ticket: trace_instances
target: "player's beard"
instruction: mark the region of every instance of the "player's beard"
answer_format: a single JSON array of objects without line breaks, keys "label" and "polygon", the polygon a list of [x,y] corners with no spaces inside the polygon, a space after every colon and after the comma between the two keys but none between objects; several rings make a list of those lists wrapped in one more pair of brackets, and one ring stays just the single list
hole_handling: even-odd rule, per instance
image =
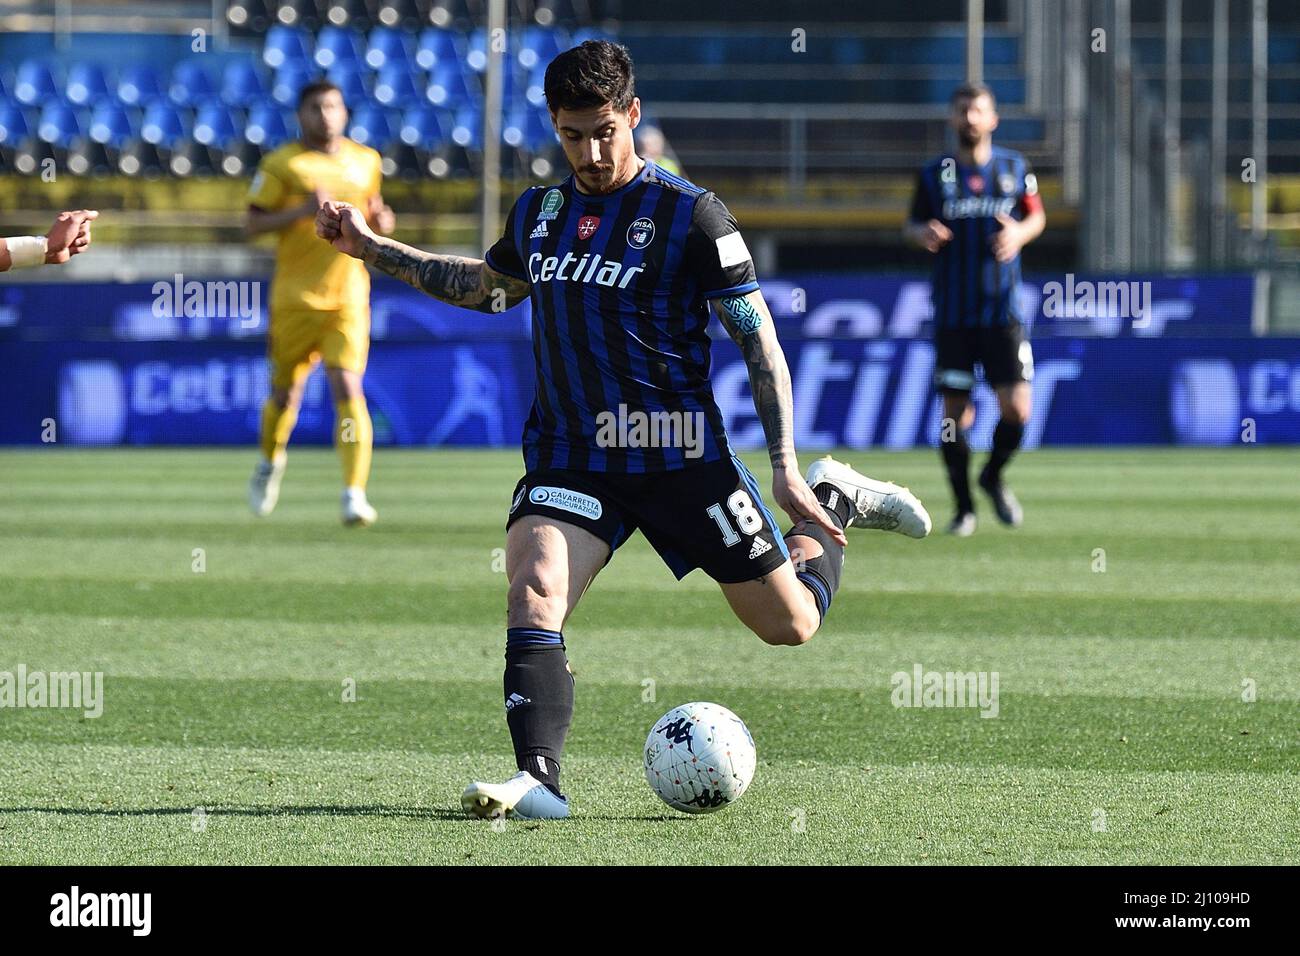
[{"label": "player's beard", "polygon": [[982,141],[983,135],[973,130],[958,130],[957,135],[959,142],[964,148],[973,149]]},{"label": "player's beard", "polygon": [[583,169],[581,176],[586,191],[595,194],[600,194],[610,192],[616,179],[616,167],[612,165],[594,168],[590,167]]}]

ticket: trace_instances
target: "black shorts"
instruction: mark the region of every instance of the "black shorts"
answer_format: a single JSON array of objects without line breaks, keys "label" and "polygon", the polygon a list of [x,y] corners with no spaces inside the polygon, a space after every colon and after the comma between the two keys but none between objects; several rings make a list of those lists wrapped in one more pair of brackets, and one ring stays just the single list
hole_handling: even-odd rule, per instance
[{"label": "black shorts", "polygon": [[544,468],[526,474],[515,487],[506,527],[525,515],[539,515],[576,525],[604,540],[613,552],[639,528],[678,579],[698,567],[719,583],[738,583],[769,574],[790,558],[775,517],[765,506],[755,478],[735,455],[719,461],[678,470],[641,474],[621,474]]},{"label": "black shorts", "polygon": [[1009,325],[935,330],[936,358],[934,380],[936,389],[943,391],[971,391],[975,381],[974,369],[977,361],[982,366],[986,383],[993,387],[1031,381],[1033,376],[1032,350],[1020,323],[1015,321]]}]

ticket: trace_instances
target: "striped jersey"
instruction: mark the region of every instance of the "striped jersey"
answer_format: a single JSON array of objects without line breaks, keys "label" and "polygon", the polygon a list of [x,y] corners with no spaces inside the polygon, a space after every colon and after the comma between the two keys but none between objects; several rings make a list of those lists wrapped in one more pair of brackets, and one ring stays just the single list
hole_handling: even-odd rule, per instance
[{"label": "striped jersey", "polygon": [[529,282],[537,392],[522,437],[527,469],[555,468],[614,473],[663,472],[719,460],[731,454],[710,383],[709,298],[750,293],[758,288],[753,263],[733,217],[715,195],[649,162],[628,184],[607,195],[588,195],[577,188],[572,175],[558,186],[529,188],[513,205],[503,235],[485,255],[490,269]]},{"label": "striped jersey", "polygon": [[1020,281],[1020,256],[1003,265],[996,260],[990,244],[991,237],[1002,228],[996,217],[1005,214],[1019,220],[1042,207],[1034,174],[1021,153],[994,146],[989,162],[982,166],[965,166],[955,156],[945,155],[924,166],[919,175],[910,214],[914,223],[938,219],[953,232],[953,238],[935,255],[932,288],[935,333],[948,329],[1007,325],[1021,320],[1015,293]]}]

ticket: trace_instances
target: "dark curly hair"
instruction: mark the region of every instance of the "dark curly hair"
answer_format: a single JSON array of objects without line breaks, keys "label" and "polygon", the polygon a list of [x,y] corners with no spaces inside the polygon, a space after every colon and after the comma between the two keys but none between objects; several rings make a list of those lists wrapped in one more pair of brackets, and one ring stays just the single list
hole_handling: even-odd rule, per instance
[{"label": "dark curly hair", "polygon": [[556,114],[560,109],[579,110],[596,108],[608,103],[616,110],[627,113],[635,96],[633,65],[630,55],[624,46],[608,41],[589,40],[560,54],[547,67],[544,82],[545,97],[550,111]]},{"label": "dark curly hair", "polygon": [[342,90],[335,84],[327,80],[315,80],[304,85],[300,90],[297,109],[301,110],[309,98],[316,95],[331,92],[337,92],[342,96]]},{"label": "dark curly hair", "polygon": [[992,106],[996,109],[996,98],[992,90],[988,85],[981,83],[966,83],[954,90],[950,98],[950,106],[955,106],[960,100],[976,98],[980,96],[987,96]]}]

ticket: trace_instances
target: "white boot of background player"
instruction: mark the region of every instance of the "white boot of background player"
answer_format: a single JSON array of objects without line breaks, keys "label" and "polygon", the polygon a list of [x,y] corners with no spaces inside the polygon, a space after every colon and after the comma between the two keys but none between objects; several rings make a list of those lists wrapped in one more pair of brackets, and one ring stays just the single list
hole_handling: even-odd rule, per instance
[{"label": "white boot of background player", "polygon": [[358,487],[346,487],[342,496],[342,520],[345,525],[352,527],[365,527],[374,523],[378,516],[376,509],[368,502],[365,490]]},{"label": "white boot of background player", "polygon": [[282,456],[277,461],[273,462],[262,459],[256,465],[249,484],[249,505],[252,512],[257,517],[268,517],[276,506],[280,492],[280,488],[286,465],[286,458]]}]

